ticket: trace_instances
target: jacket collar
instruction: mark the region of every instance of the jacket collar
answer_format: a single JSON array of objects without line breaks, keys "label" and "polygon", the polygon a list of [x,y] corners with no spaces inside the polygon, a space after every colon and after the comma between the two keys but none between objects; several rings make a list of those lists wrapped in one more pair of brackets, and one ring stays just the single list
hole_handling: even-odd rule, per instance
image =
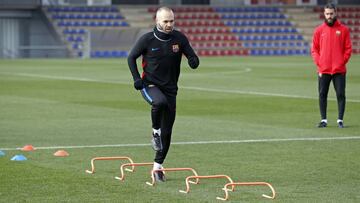
[{"label": "jacket collar", "polygon": [[159,30],[156,26],[155,26],[153,30],[153,33],[156,38],[161,41],[166,41],[164,42],[171,40],[172,36],[172,32],[168,34]]}]

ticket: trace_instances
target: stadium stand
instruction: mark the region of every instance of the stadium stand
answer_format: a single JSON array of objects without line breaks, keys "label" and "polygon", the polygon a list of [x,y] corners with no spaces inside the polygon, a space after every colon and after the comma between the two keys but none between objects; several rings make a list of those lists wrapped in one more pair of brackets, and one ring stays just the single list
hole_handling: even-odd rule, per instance
[{"label": "stadium stand", "polygon": [[[98,39],[98,36],[105,35],[110,30],[115,30],[115,32],[124,27],[130,26],[117,7],[109,6],[92,7],[88,6],[63,6],[61,7],[57,6],[55,7],[47,7],[43,9],[46,15],[57,29],[62,38],[75,57],[81,57],[85,54],[87,45],[89,50],[90,48],[92,53],[88,53],[91,57],[96,58],[123,57],[127,57],[127,51],[121,50],[117,50],[118,46],[117,40],[113,38],[108,40],[104,39]],[[104,42],[111,40],[113,40],[110,47],[98,46],[93,46],[93,44],[100,44],[92,39],[97,39]]]},{"label": "stadium stand", "polygon": [[[309,43],[305,41],[303,37],[292,23],[288,20],[288,16],[284,14],[282,9],[274,7],[241,7],[237,8],[229,7],[179,7],[174,9],[176,17],[176,25],[181,31],[185,33],[198,53],[203,56],[245,55],[305,55],[309,53]],[[157,8],[148,8],[149,13],[154,13]]]},{"label": "stadium stand", "polygon": [[[310,51],[313,29],[322,22],[322,7],[308,8],[254,7],[225,7],[197,6],[193,7],[185,6],[183,7],[174,7],[176,22],[176,27],[186,35],[194,48],[200,56],[245,56],[249,55],[258,56],[308,55]],[[74,57],[82,57],[88,49],[92,51],[88,55],[93,58],[110,58],[127,57],[128,52],[137,37],[143,33],[150,30],[154,24],[153,20],[156,7],[136,8],[129,8],[123,9],[113,6],[102,6],[98,7],[84,6],[57,6],[53,7],[44,7],[43,11],[52,23],[67,46],[72,52]],[[339,19],[350,27],[354,54],[360,54],[360,7],[340,7],[339,12]],[[128,46],[123,46],[125,41]],[[131,28],[137,28],[131,32]]]}]

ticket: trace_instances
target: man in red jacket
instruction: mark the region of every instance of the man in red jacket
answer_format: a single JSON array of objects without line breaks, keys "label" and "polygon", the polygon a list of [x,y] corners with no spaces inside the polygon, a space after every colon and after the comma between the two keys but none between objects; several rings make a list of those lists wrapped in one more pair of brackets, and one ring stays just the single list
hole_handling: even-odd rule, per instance
[{"label": "man in red jacket", "polygon": [[337,18],[337,13],[335,5],[330,3],[330,4],[325,5],[324,10],[325,22],[317,27],[314,32],[311,52],[314,62],[317,66],[319,95],[319,103],[321,116],[321,120],[317,127],[322,128],[327,127],[327,119],[326,115],[327,107],[327,98],[330,82],[332,81],[336,92],[338,107],[338,118],[337,122],[339,128],[344,128],[343,119],[345,108],[345,97],[346,75],[346,64],[350,58],[352,50],[349,29],[340,22]]}]

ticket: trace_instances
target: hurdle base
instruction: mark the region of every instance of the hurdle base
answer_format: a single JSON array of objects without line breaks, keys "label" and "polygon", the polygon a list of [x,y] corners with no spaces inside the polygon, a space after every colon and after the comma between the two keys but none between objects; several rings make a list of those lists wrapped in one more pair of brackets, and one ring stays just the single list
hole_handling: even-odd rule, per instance
[{"label": "hurdle base", "polygon": [[123,181],[124,179],[120,177],[117,176],[113,178],[115,178],[115,179]]},{"label": "hurdle base", "polygon": [[220,197],[216,197],[216,199],[224,201],[228,200],[227,199]]},{"label": "hurdle base", "polygon": [[275,199],[273,197],[263,194],[261,195],[264,197],[270,199]]}]

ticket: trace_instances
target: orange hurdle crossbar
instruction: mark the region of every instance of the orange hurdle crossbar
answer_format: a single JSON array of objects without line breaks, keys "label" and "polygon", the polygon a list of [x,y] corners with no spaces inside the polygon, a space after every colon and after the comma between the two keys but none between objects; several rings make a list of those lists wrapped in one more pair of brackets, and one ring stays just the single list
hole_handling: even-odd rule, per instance
[{"label": "orange hurdle crossbar", "polygon": [[125,168],[126,171],[127,169],[125,167],[130,166],[132,167],[132,171],[130,172],[134,172],[135,170],[135,166],[149,166],[151,165],[152,167],[153,163],[152,161],[152,163],[148,162],[146,163],[130,163],[122,164],[120,167],[121,175],[120,177],[116,176],[115,179],[122,180],[122,182],[125,178],[124,167]]},{"label": "orange hurdle crossbar", "polygon": [[[225,178],[231,183],[233,183],[233,181],[229,176],[225,175],[210,175],[208,176],[188,176],[185,180],[186,186],[186,190],[179,190],[179,192],[184,193],[189,193],[190,191],[190,183],[189,185],[190,181],[188,180],[193,179],[206,179],[221,178]],[[234,186],[232,189],[233,190]]]},{"label": "orange hurdle crossbar", "polygon": [[[109,160],[127,160],[131,163],[133,163],[133,160],[131,158],[124,156],[117,156],[115,157],[96,157],[92,159],[91,160],[91,166],[92,168],[90,172],[90,170],[86,170],[86,172],[91,174],[95,173],[95,161],[99,161],[102,160],[100,161]],[[134,167],[131,168],[133,169],[125,169],[128,171],[132,172],[134,171]]]},{"label": "orange hurdle crossbar", "polygon": [[238,186],[253,186],[262,185],[267,186],[271,189],[272,193],[272,196],[267,196],[269,195],[262,194],[263,197],[270,199],[274,199],[276,195],[275,191],[271,184],[270,184],[266,182],[236,182],[232,183],[228,183],[224,185],[223,189],[225,193],[225,197],[223,198],[221,197],[217,197],[217,199],[222,200],[228,200],[229,196],[228,191],[229,191],[228,186],[233,186],[231,187]]},{"label": "orange hurdle crossbar", "polygon": [[[152,182],[150,183],[151,182],[147,182],[145,183],[151,186],[154,186],[155,184],[155,172],[163,171],[161,172],[170,171],[190,171],[195,175],[193,176],[198,176],[197,172],[192,168],[164,168],[160,169],[153,170],[149,173],[151,173]],[[193,184],[198,184],[199,180],[197,177],[195,182],[193,181],[188,181]]]}]

